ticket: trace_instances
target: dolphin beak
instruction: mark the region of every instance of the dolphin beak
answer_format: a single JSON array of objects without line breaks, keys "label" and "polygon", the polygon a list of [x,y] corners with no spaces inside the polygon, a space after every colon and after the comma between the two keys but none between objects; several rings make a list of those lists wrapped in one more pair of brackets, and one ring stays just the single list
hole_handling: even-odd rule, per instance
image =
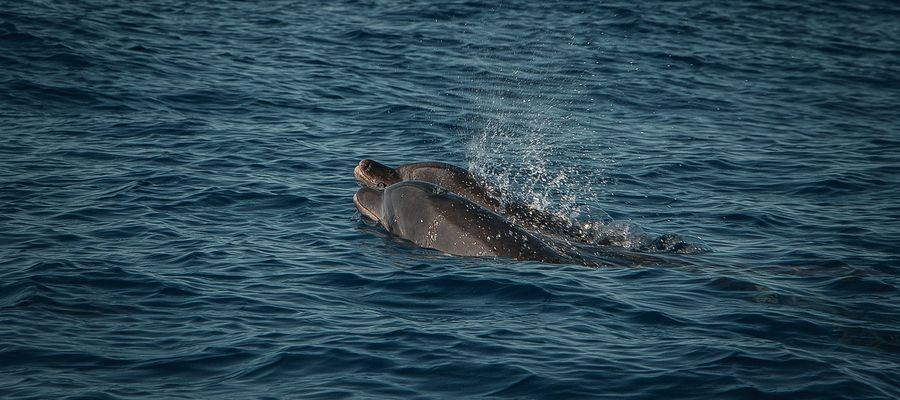
[{"label": "dolphin beak", "polygon": [[354,169],[354,176],[356,179],[358,184],[363,187],[367,187],[372,186],[372,178],[368,175],[371,174],[370,168],[372,168],[373,162],[367,159],[362,159]]},{"label": "dolphin beak", "polygon": [[354,170],[354,175],[357,181],[358,185],[362,186],[366,186],[364,184],[363,173],[363,169],[361,163],[355,167]]},{"label": "dolphin beak", "polygon": [[360,213],[363,217],[375,222],[379,223],[380,221],[375,212],[369,208],[360,200],[358,191],[353,197],[353,201],[356,207]]}]

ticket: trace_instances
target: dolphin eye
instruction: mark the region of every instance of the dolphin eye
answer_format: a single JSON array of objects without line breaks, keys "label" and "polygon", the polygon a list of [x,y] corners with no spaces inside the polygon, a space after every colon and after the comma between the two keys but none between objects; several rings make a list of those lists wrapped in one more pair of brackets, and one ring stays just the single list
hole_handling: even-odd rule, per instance
[{"label": "dolphin eye", "polygon": [[377,187],[382,189],[386,187],[385,183],[383,182],[378,182],[376,186],[377,186]]}]

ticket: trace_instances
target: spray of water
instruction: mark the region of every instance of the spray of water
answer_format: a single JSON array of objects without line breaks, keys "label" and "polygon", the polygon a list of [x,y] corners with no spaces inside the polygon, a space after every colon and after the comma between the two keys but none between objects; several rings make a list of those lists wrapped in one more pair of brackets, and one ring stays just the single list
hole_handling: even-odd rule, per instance
[{"label": "spray of water", "polygon": [[610,179],[607,170],[615,168],[613,143],[605,143],[603,127],[593,109],[591,92],[602,89],[588,68],[580,68],[578,63],[590,63],[591,59],[552,61],[559,46],[575,47],[570,54],[578,54],[581,47],[594,45],[560,35],[556,32],[541,31],[527,41],[494,42],[485,48],[490,52],[473,55],[471,60],[477,72],[469,86],[473,89],[472,117],[468,123],[467,161],[469,169],[495,187],[507,203],[514,202],[524,203],[537,210],[555,215],[577,229],[582,243],[614,245],[628,249],[658,251],[672,251],[682,242],[672,234],[654,238],[632,223],[612,220],[602,208],[602,200],[612,198],[609,188]]},{"label": "spray of water", "polygon": [[520,202],[563,219],[578,230],[577,236],[591,244],[611,245],[633,250],[660,252],[694,252],[676,235],[650,236],[634,223],[612,220],[600,206],[603,199],[611,197],[608,187],[610,180],[606,171],[615,165],[615,161],[604,153],[602,133],[581,124],[581,118],[587,117],[571,110],[566,102],[554,99],[544,93],[560,93],[560,89],[548,90],[539,81],[537,87],[527,85],[515,79],[492,85],[506,90],[480,90],[476,122],[471,120],[474,129],[467,144],[468,169],[496,188],[506,202]]},{"label": "spray of water", "polygon": [[517,73],[512,73],[513,78],[496,81],[483,87],[478,93],[477,111],[478,119],[471,124],[475,129],[467,145],[468,168],[475,174],[483,177],[503,194],[505,201],[524,203],[535,209],[552,213],[575,224],[585,221],[602,221],[609,217],[596,206],[608,180],[604,170],[613,162],[600,153],[596,143],[585,143],[592,136],[579,122],[579,118],[567,108],[567,103],[548,96],[542,87],[544,82],[517,78]]},{"label": "spray of water", "polygon": [[[567,222],[574,230],[574,235],[584,242],[597,245],[610,245],[636,251],[693,253],[706,251],[702,246],[685,243],[679,236],[670,234],[654,236],[648,234],[638,225],[625,221],[614,221],[600,206],[602,199],[610,197],[607,185],[611,180],[605,175],[605,168],[615,163],[599,154],[584,154],[592,148],[580,141],[566,140],[568,136],[554,130],[559,127],[546,119],[525,119],[498,114],[496,119],[489,121],[468,143],[468,165],[470,170],[496,188],[506,202],[522,202],[535,209],[554,215]],[[527,121],[525,129],[517,131],[508,128],[513,125],[520,125],[520,121]]]}]

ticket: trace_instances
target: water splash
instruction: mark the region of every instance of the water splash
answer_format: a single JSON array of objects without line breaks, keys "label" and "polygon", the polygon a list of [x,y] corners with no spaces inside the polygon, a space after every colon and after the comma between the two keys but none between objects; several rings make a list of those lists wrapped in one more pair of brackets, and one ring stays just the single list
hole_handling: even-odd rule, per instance
[{"label": "water splash", "polygon": [[[554,215],[566,221],[580,241],[591,244],[616,246],[631,250],[650,252],[693,253],[706,251],[702,245],[688,244],[679,235],[667,234],[656,236],[645,233],[641,227],[631,222],[615,221],[598,205],[612,196],[608,188],[612,181],[606,170],[615,167],[615,160],[603,152],[613,147],[603,147],[603,134],[580,122],[589,116],[574,111],[570,104],[546,94],[566,92],[558,86],[548,90],[549,80],[520,79],[514,72],[512,78],[497,78],[478,92],[477,110],[478,120],[470,122],[477,128],[468,141],[466,154],[469,170],[484,179],[500,193],[503,201],[524,203],[534,209]],[[597,138],[586,142],[584,138]]]},{"label": "water splash", "polygon": [[584,205],[595,203],[608,179],[603,171],[613,161],[596,152],[596,146],[587,146],[579,142],[585,131],[571,112],[565,109],[566,104],[542,95],[539,87],[530,89],[514,78],[509,84],[530,96],[525,98],[502,91],[485,90],[479,93],[478,115],[483,119],[474,123],[479,127],[467,145],[467,161],[470,170],[488,180],[507,196],[513,196],[504,199],[522,201],[539,210],[553,210],[568,217],[577,217],[589,211]]}]

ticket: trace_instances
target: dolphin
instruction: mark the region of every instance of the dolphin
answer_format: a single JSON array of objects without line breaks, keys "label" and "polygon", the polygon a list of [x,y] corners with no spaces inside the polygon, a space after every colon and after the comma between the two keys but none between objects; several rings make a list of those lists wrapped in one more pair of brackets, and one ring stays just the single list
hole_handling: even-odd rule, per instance
[{"label": "dolphin", "polygon": [[481,257],[504,257],[520,260],[531,260],[555,263],[565,262],[565,257],[534,235],[494,212],[441,186],[423,181],[406,180],[393,183],[383,190],[362,186],[353,197],[354,205],[364,217],[381,225],[393,236],[413,242],[417,246],[434,249],[451,255]]},{"label": "dolphin", "polygon": [[485,180],[455,165],[439,162],[423,162],[407,164],[392,168],[372,160],[365,159],[360,161],[353,171],[359,186],[382,189],[400,182],[413,180],[431,183],[442,187],[487,209],[505,217],[515,224],[542,234],[571,239],[588,244],[607,244],[595,242],[597,238],[590,235],[579,226],[559,216],[535,208],[526,204],[514,201],[501,201],[502,193],[486,184]]}]

